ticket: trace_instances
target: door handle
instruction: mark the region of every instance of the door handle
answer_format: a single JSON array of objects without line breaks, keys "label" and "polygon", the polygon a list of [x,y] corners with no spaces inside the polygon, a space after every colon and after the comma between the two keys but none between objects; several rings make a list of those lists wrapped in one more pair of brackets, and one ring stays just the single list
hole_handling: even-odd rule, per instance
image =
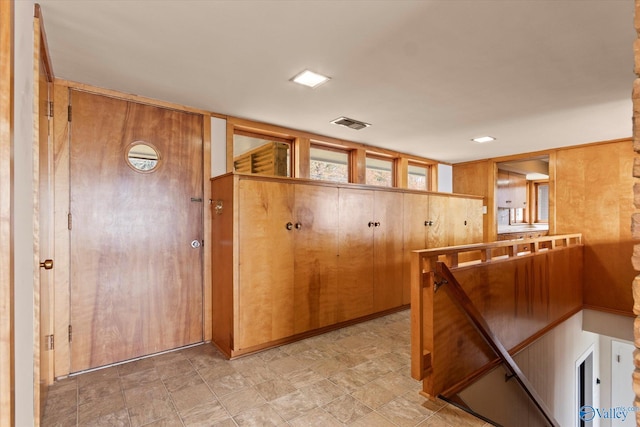
[{"label": "door handle", "polygon": [[201,243],[200,241],[196,239],[191,242],[191,247],[195,249],[201,247]]},{"label": "door handle", "polygon": [[48,259],[43,262],[40,262],[40,268],[44,268],[46,270],[51,270],[53,267],[53,261],[52,259]]}]

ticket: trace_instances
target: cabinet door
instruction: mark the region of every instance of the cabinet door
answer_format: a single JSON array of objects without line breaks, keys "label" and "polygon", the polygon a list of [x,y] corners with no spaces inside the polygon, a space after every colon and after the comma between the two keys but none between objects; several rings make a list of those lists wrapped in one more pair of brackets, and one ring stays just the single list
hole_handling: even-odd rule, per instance
[{"label": "cabinet door", "polygon": [[509,183],[510,179],[509,177],[509,173],[505,171],[499,170],[497,176],[497,189],[496,187],[497,195],[497,206],[503,208],[510,208],[512,203]]},{"label": "cabinet door", "polygon": [[238,297],[237,305],[238,327],[235,343],[236,350],[242,349],[285,337],[293,334],[294,317],[293,312],[294,290],[293,286],[294,272],[294,229],[288,231],[286,224],[293,221],[294,190],[291,184],[246,179],[239,182],[239,276],[237,293]]},{"label": "cabinet door", "polygon": [[450,246],[453,240],[452,236],[453,232],[451,226],[451,214],[449,210],[449,203],[450,197],[447,195],[431,194],[429,197],[429,221],[433,224],[429,226],[427,232],[427,248],[434,248]]},{"label": "cabinet door", "polygon": [[374,191],[374,202],[374,253],[373,257],[374,279],[374,311],[380,311],[401,306],[403,301],[403,226],[402,222],[403,214],[403,193],[380,191]]},{"label": "cabinet door", "polygon": [[449,201],[449,207],[451,214],[451,219],[450,224],[453,238],[451,242],[452,245],[462,245],[482,242],[483,231],[482,208],[482,201],[477,199],[473,199],[456,197],[452,197]]},{"label": "cabinet door", "polygon": [[414,250],[419,250],[427,248],[427,235],[429,215],[429,196],[420,194],[406,193],[403,196],[403,239],[404,243],[403,248],[403,304],[410,304],[411,257],[410,253]]},{"label": "cabinet door", "polygon": [[307,185],[295,185],[295,255],[294,308],[295,334],[336,323],[337,315],[338,240],[338,188]]},{"label": "cabinet door", "polygon": [[520,174],[510,173],[510,185],[512,201],[509,207],[516,208],[526,208],[527,194],[527,181],[525,176]]},{"label": "cabinet door", "polygon": [[338,277],[338,308],[337,313],[338,321],[346,321],[373,313],[373,235],[374,227],[368,224],[374,222],[373,213],[374,194],[369,190],[339,188],[339,255],[338,266],[340,273]]}]

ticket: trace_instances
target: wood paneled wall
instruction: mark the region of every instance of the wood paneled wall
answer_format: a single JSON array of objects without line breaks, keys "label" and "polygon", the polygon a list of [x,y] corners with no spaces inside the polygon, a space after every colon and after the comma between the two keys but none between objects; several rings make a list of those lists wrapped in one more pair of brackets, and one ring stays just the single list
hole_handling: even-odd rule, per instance
[{"label": "wood paneled wall", "polygon": [[[630,219],[633,212],[633,178],[631,174],[634,154],[631,139],[625,139],[552,150],[544,153],[521,154],[519,159],[548,153],[550,161],[550,201],[550,234],[582,233],[585,246],[585,267],[584,302],[586,307],[628,315],[632,314],[633,301],[630,286],[635,274],[630,261],[633,245],[630,227]],[[455,192],[485,196],[489,214],[485,215],[485,239],[493,241],[496,237],[495,197],[495,164],[506,159],[502,158],[471,162],[453,166],[453,183]]]},{"label": "wood paneled wall", "polygon": [[633,304],[630,286],[635,275],[630,258],[633,251],[630,224],[630,219],[633,212],[633,178],[631,174],[633,166],[633,152],[631,140],[584,146],[557,151],[555,167],[556,177],[555,215],[556,233],[582,232],[585,246],[584,303],[586,307],[613,311],[631,315]]}]

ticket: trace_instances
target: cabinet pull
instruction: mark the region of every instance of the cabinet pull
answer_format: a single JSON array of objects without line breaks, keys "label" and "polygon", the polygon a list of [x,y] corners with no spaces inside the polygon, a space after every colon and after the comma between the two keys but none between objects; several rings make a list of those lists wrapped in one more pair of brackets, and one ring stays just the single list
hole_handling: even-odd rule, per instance
[{"label": "cabinet pull", "polygon": [[375,222],[374,225],[375,227],[379,227],[380,226],[380,222]]},{"label": "cabinet pull", "polygon": [[426,226],[431,226],[433,225],[433,221],[425,221],[424,224]]},{"label": "cabinet pull", "polygon": [[287,224],[286,222],[286,229],[288,230],[292,230],[293,228],[293,224],[292,222],[288,222]]},{"label": "cabinet pull", "polygon": [[368,226],[369,228],[373,226],[374,226],[374,222],[370,221],[368,224]]},{"label": "cabinet pull", "polygon": [[298,222],[295,224],[295,228],[299,230],[302,228],[302,224],[299,222]]}]

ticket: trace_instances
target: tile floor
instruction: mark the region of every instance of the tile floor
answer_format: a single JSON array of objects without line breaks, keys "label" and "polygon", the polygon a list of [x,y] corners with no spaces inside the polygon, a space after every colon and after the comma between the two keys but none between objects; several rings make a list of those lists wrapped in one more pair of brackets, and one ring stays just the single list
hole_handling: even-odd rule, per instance
[{"label": "tile floor", "polygon": [[205,344],[83,374],[59,381],[50,388],[42,426],[323,426],[356,426],[485,427],[490,425],[442,401],[430,402],[418,394],[421,384],[410,377],[410,334],[409,309],[370,321],[231,361],[226,360],[212,345]]}]

